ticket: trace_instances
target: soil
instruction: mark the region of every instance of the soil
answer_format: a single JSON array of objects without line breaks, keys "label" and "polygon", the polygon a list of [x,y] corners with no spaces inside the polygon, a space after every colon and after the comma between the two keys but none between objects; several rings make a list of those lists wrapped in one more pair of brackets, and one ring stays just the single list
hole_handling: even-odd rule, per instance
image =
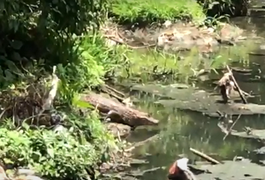
[{"label": "soil", "polygon": [[192,23],[173,23],[169,21],[166,21],[165,24],[142,28],[129,29],[124,27],[113,24],[107,24],[102,30],[108,40],[107,39],[107,44],[111,46],[118,44],[126,44],[130,47],[135,49],[140,48],[157,47],[161,49],[174,52],[192,49],[194,46],[198,48],[199,51],[205,53],[212,52],[217,45],[234,45],[239,42],[247,38],[242,35],[244,35],[244,31],[236,26],[225,23],[220,23],[217,28],[203,26],[199,27],[199,26]]}]

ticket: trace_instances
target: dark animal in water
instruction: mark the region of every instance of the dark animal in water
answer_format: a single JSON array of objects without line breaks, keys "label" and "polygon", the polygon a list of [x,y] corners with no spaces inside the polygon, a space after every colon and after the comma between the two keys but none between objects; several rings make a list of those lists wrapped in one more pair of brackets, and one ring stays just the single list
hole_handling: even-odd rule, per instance
[{"label": "dark animal in water", "polygon": [[234,88],[235,90],[235,85],[232,79],[231,74],[232,73],[225,73],[221,79],[219,80],[218,84],[220,91],[220,93],[225,103],[227,103],[230,98],[231,93]]},{"label": "dark animal in water", "polygon": [[188,161],[188,159],[187,158],[183,158],[178,160],[177,160],[171,165],[169,169],[168,180],[196,180],[196,178],[194,174],[190,171],[187,165]]}]

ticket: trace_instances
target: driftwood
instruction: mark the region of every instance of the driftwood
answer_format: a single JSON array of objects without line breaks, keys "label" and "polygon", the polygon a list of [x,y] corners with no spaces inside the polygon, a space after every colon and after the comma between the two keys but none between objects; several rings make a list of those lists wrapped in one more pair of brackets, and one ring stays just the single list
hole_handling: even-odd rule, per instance
[{"label": "driftwood", "polygon": [[248,139],[252,139],[262,143],[263,145],[265,142],[265,130],[263,129],[254,129],[247,127],[244,128],[244,131],[237,131],[233,129],[232,128],[230,134],[227,128],[224,124],[223,122],[219,122],[218,125],[218,126],[221,130],[223,133],[228,134],[228,132],[231,136],[238,137]]},{"label": "driftwood", "polygon": [[101,85],[101,91],[105,93],[106,93],[114,98],[116,98],[119,102],[123,102],[125,99],[125,94],[124,94],[121,92],[107,85],[103,85],[102,87]]},{"label": "driftwood", "polygon": [[119,102],[103,96],[99,94],[91,93],[82,96],[82,100],[83,100],[89,103],[97,109],[99,110],[99,112],[107,114],[107,116],[110,120],[112,122],[121,123],[127,125],[128,125],[134,128],[138,126],[147,125],[157,125],[159,121],[151,117],[148,113],[142,112],[136,109],[126,106],[123,104]]},{"label": "driftwood", "polygon": [[231,132],[233,128],[239,119],[240,119],[241,115],[238,116],[238,117],[234,122],[229,129],[227,134],[224,136],[223,140],[227,139],[226,138]]},{"label": "driftwood", "polygon": [[199,152],[199,151],[192,148],[190,148],[190,152],[191,151],[195,154],[208,161],[214,164],[220,164],[222,163],[216,160],[201,152]]}]

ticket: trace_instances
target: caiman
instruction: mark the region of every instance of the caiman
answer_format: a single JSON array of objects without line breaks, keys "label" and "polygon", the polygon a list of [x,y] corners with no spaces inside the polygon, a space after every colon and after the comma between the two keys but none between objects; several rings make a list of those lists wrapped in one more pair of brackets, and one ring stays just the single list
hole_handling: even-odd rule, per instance
[{"label": "caiman", "polygon": [[128,107],[123,104],[119,102],[103,96],[99,94],[91,93],[82,96],[82,100],[83,100],[89,103],[102,113],[107,114],[109,115],[106,115],[110,118],[111,122],[121,123],[127,125],[128,125],[133,128],[135,128],[139,126],[148,125],[157,125],[159,121],[158,120],[153,118],[147,113],[139,111],[139,110]]}]

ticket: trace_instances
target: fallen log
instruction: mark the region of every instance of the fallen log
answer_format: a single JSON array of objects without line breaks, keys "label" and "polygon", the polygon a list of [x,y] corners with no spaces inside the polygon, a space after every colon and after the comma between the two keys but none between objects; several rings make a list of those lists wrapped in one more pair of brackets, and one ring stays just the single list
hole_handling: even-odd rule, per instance
[{"label": "fallen log", "polygon": [[103,96],[99,94],[97,94],[90,92],[92,93],[82,95],[81,99],[89,103],[96,108],[102,113],[109,114],[107,115],[111,122],[121,123],[127,125],[132,126],[130,127],[135,128],[139,126],[148,125],[157,125],[159,121],[156,119],[152,118],[149,114],[127,106],[119,102]]}]

